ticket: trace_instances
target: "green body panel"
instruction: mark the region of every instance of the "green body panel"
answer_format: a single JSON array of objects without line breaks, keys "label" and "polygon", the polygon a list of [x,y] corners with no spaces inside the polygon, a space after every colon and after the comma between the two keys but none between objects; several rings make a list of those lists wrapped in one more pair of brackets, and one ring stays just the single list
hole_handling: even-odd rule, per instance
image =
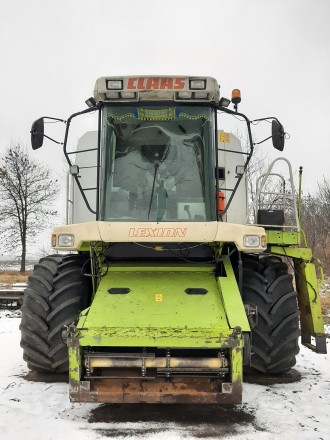
[{"label": "green body panel", "polygon": [[[217,282],[214,273],[214,267],[210,265],[199,266],[195,265],[188,266],[172,265],[163,266],[151,265],[144,266],[140,265],[112,265],[101,281],[90,308],[80,318],[77,327],[80,333],[80,344],[95,346],[189,347],[208,348],[228,347],[233,328],[240,325],[245,332],[250,330],[234,276],[229,263],[227,269],[229,276],[223,277]],[[109,294],[108,290],[114,287],[131,289],[128,294]],[[184,291],[188,288],[206,289],[207,293],[203,295],[188,294]],[[232,291],[232,298],[227,292],[230,287]],[[227,321],[226,310],[230,311]]]},{"label": "green body panel", "polygon": [[238,346],[233,348],[230,352],[230,357],[231,371],[232,377],[231,379],[233,383],[236,382],[241,383],[243,380],[243,355],[242,357],[243,349],[243,338],[238,341],[240,342]]},{"label": "green body panel", "polygon": [[312,258],[312,252],[310,248],[287,247],[280,246],[270,246],[269,252],[272,254],[282,255],[288,257],[290,257],[294,259],[302,259],[306,261],[310,261]]},{"label": "green body panel", "polygon": [[296,279],[296,283],[298,294],[298,300],[301,313],[301,320],[302,342],[310,342],[310,336],[315,336],[318,334],[324,334],[324,329],[320,298],[318,290],[318,286],[315,268],[314,264],[305,262],[301,260],[295,260],[294,263],[297,274]]},{"label": "green body panel", "polygon": [[[194,387],[196,382],[185,382],[186,378],[180,377],[182,394],[189,401],[203,403],[207,403],[209,398],[211,403],[241,403],[243,370],[243,336],[241,330],[250,331],[244,308],[233,270],[229,259],[223,261],[226,275],[216,278],[214,265],[152,264],[148,263],[112,264],[101,280],[90,306],[81,313],[76,327],[68,332],[70,397],[72,401],[103,401],[94,385],[85,379],[84,356],[85,347],[93,351],[97,347],[110,347],[165,348],[226,349],[229,366],[228,376],[223,384],[218,386],[216,395],[210,391],[210,397],[202,393],[198,397],[194,397]],[[141,380],[139,394],[135,401],[149,401],[148,393],[145,389],[145,382]],[[108,381],[109,390],[105,402],[118,402],[110,390],[115,381]],[[127,294],[112,294],[107,291],[114,287],[131,289]],[[187,294],[186,288],[198,288],[208,290],[205,294]],[[156,377],[154,383],[159,383],[160,388],[166,387],[164,379]],[[127,380],[133,390],[135,381]],[[211,389],[207,381],[205,390]],[[166,401],[166,395],[158,401]],[[197,382],[196,393],[200,386]]]},{"label": "green body panel", "polygon": [[90,242],[83,242],[79,248],[80,249],[76,249],[80,252],[86,252],[90,253],[91,247],[91,246]]},{"label": "green body panel", "polygon": [[217,280],[219,288],[221,293],[224,306],[228,321],[231,328],[240,327],[242,331],[250,332],[250,328],[242,300],[237,283],[231,263],[229,259],[224,259],[224,265],[226,273],[226,277],[218,277]]},{"label": "green body panel", "polygon": [[79,381],[82,376],[82,354],[81,352],[82,350],[80,346],[73,346],[72,341],[69,337],[68,341],[68,345],[69,367],[69,372],[70,382],[74,381],[76,383],[80,382]]},{"label": "green body panel", "polygon": [[281,231],[273,230],[266,230],[267,239],[267,243],[269,244],[288,245],[298,245],[300,244],[301,236],[300,232]]}]

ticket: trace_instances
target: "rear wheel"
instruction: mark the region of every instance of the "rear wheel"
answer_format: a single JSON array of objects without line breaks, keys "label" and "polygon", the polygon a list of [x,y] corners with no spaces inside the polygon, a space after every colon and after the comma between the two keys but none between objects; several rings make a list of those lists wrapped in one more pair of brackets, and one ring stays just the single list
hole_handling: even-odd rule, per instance
[{"label": "rear wheel", "polygon": [[54,255],[43,258],[35,265],[33,273],[29,276],[28,285],[25,291],[23,305],[21,309],[22,315],[20,328],[21,332],[21,346],[23,350],[23,357],[30,370],[40,372],[59,373],[68,372],[68,349],[62,337],[62,333],[64,326],[75,322],[81,310],[87,307],[90,301],[91,289],[90,278],[83,275],[82,270],[88,263],[88,256],[84,255],[68,254],[70,255]]},{"label": "rear wheel", "polygon": [[243,260],[243,302],[257,308],[258,319],[257,324],[252,331],[251,366],[246,368],[246,372],[260,372],[266,374],[275,374],[287,372],[296,364],[296,355],[299,351],[298,339],[300,334],[299,325],[299,312],[297,302],[297,294],[294,290],[291,276],[288,272],[288,267],[279,257],[271,256],[258,259],[251,256],[245,256]]}]

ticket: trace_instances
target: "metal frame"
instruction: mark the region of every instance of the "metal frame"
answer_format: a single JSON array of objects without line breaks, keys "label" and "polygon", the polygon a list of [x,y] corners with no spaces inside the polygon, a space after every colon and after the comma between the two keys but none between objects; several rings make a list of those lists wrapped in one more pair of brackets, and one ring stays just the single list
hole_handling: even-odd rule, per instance
[{"label": "metal frame", "polygon": [[[70,168],[73,165],[70,159],[70,154],[75,154],[78,152],[67,153],[67,144],[69,132],[70,125],[73,118],[80,115],[92,112],[99,111],[98,123],[99,133],[100,133],[101,106],[97,105],[98,106],[91,107],[85,110],[72,114],[68,119],[66,124],[66,128],[63,146],[63,151]],[[92,209],[88,201],[84,192],[86,189],[82,188],[78,176],[76,175],[73,176],[81,194],[89,211],[96,215],[96,220],[98,220],[99,192],[99,169],[100,165],[99,161],[100,149],[100,134],[98,136],[98,144],[97,151],[98,149],[97,170],[97,184],[96,188],[97,194],[96,198],[97,202],[96,210]],[[96,149],[88,149],[83,151],[93,151]]]},{"label": "metal frame", "polygon": [[[298,234],[300,231],[300,225],[298,213],[297,205],[295,197],[295,185],[294,185],[292,168],[289,160],[283,157],[279,157],[272,161],[268,168],[267,172],[261,175],[257,180],[255,203],[251,205],[247,213],[245,221],[246,225],[248,223],[253,209],[255,210],[255,215],[258,210],[260,196],[263,192],[263,189],[269,177],[275,175],[281,178],[285,183],[283,176],[279,174],[271,172],[273,168],[277,162],[283,161],[287,164],[289,172],[289,176],[291,189],[291,194],[279,193],[284,199],[284,195],[288,196],[292,199],[295,217],[295,225],[281,225],[281,228],[286,229],[294,229]],[[271,227],[275,225],[260,225],[262,226]],[[265,194],[270,194],[269,192],[265,192]],[[260,179],[261,181],[259,186]],[[256,224],[256,221],[253,223]]]},{"label": "metal frame", "polygon": [[[101,140],[102,108],[104,104],[99,104],[84,110],[73,114],[66,120],[66,128],[63,146],[63,151],[66,159],[70,167],[73,165],[69,157],[71,154],[75,154],[78,152],[67,153],[67,143],[69,132],[69,130],[72,119],[80,115],[95,111],[99,111],[98,126],[98,136],[97,159],[97,184],[96,188],[97,193],[96,200],[96,210],[92,209],[88,201],[84,192],[86,189],[82,188],[78,176],[74,175],[74,178],[85,203],[89,211],[96,215],[96,220],[99,220],[100,184],[100,144]],[[233,111],[225,107],[214,106],[211,102],[209,106],[215,109],[214,121],[215,151],[215,165],[218,170],[218,146],[217,123],[217,111],[220,111],[237,116],[241,116],[247,123],[250,146],[250,151],[247,153],[242,153],[247,156],[244,166],[244,173],[238,176],[237,181],[233,189],[231,189],[232,193],[228,200],[225,208],[220,217],[218,210],[219,194],[219,179],[217,173],[215,173],[216,183],[216,196],[215,200],[216,218],[218,222],[227,211],[238,187],[242,179],[253,153],[253,144],[251,128],[251,123],[247,117],[247,116],[242,113]],[[85,151],[92,151],[93,149],[82,150]]]}]

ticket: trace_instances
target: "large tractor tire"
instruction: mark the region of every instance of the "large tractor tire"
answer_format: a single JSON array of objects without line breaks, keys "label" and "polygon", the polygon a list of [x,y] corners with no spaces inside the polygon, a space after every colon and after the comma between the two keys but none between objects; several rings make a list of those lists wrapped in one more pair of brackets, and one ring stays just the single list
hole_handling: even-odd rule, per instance
[{"label": "large tractor tire", "polygon": [[84,276],[83,271],[88,272],[88,256],[73,254],[67,255],[54,255],[43,258],[35,266],[33,272],[29,277],[27,288],[25,291],[23,305],[21,309],[22,313],[20,329],[21,333],[21,346],[23,350],[23,357],[31,371],[50,373],[64,373],[68,371],[68,350],[63,335],[64,326],[75,322],[80,312],[89,305],[91,294],[91,286],[90,277]]},{"label": "large tractor tire", "polygon": [[288,372],[296,363],[296,356],[299,351],[298,339],[300,334],[299,323],[299,311],[297,301],[297,294],[294,289],[291,276],[288,272],[288,266],[279,257],[273,256],[258,258],[251,256],[245,256],[243,260],[243,281],[242,290],[243,302],[257,308],[257,324],[252,330],[251,365],[245,369],[247,373],[278,374]]}]

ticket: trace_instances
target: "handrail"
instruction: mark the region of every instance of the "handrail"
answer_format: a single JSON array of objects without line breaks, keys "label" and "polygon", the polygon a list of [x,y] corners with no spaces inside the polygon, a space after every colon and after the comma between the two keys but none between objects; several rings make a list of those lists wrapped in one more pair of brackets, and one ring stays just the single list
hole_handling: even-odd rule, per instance
[{"label": "handrail", "polygon": [[[295,189],[291,164],[288,159],[283,157],[279,157],[274,160],[269,166],[267,172],[263,174],[257,179],[256,186],[256,194],[254,203],[251,204],[248,210],[247,215],[244,223],[248,225],[253,208],[254,210],[254,221],[256,221],[256,212],[258,211],[259,205],[260,196],[263,192],[263,190],[267,181],[270,176],[275,176],[280,177],[285,187],[285,181],[284,177],[280,174],[271,172],[276,162],[283,161],[287,164],[289,172],[289,176],[291,188],[291,194],[281,193],[277,193],[283,196],[283,202],[284,200],[284,196],[292,198],[293,202],[294,215],[295,219],[295,225],[285,226],[285,228],[291,227],[295,228],[300,233],[300,224],[298,214],[297,205],[295,197]],[[260,180],[261,182],[260,187],[259,184]],[[268,194],[267,191],[263,193]],[[268,224],[263,226],[269,226]]]}]

